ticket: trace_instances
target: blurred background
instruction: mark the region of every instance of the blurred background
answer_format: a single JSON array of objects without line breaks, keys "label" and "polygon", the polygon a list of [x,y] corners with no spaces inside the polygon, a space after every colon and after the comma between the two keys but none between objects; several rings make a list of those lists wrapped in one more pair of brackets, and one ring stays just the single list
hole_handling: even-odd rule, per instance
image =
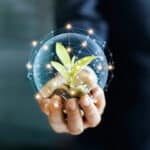
[{"label": "blurred background", "polygon": [[[76,146],[81,149],[74,141],[82,141],[83,146],[90,149],[111,150],[150,150],[150,100],[150,92],[149,88],[150,78],[150,46],[149,42],[150,32],[150,8],[149,10],[150,2],[147,0],[126,0],[122,1],[118,0],[69,0],[15,0],[0,0],[0,150],[15,149],[15,150],[26,149],[72,149]],[[25,66],[31,50],[31,44],[32,40],[39,40],[51,30],[66,23],[66,21],[75,20],[77,25],[84,27],[88,27],[92,24],[97,31],[95,32],[105,40],[107,39],[110,49],[112,49],[115,57],[115,77],[107,95],[107,108],[104,114],[102,124],[96,129],[89,129],[80,136],[74,136],[55,134],[49,126],[47,118],[40,110],[33,96],[33,90],[29,82],[26,77],[27,73]],[[94,10],[95,2],[99,5]]]},{"label": "blurred background", "polygon": [[41,147],[62,148],[71,140],[69,136],[58,135],[53,132],[49,126],[47,119],[44,114],[40,111],[38,106],[35,101],[33,95],[33,90],[29,82],[26,77],[27,72],[25,67],[31,48],[31,42],[33,39],[37,40],[41,38],[51,30],[55,27],[54,15],[54,11],[55,5],[53,0],[0,0],[0,70],[0,134],[0,149],[7,149],[11,148],[18,149],[21,147],[28,147],[32,148],[36,147],[36,149]]}]

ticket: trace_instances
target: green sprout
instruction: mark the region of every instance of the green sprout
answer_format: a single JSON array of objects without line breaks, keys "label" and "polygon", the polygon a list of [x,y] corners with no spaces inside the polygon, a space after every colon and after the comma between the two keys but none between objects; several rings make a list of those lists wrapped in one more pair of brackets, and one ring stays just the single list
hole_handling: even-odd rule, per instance
[{"label": "green sprout", "polygon": [[75,61],[76,57],[74,56],[71,58],[68,52],[64,46],[60,43],[56,43],[56,53],[58,57],[61,62],[61,63],[55,61],[51,61],[51,65],[57,70],[66,81],[69,87],[74,87],[74,80],[76,76],[83,68],[89,64],[95,59],[96,59],[96,56],[88,56],[84,57],[79,60]]}]

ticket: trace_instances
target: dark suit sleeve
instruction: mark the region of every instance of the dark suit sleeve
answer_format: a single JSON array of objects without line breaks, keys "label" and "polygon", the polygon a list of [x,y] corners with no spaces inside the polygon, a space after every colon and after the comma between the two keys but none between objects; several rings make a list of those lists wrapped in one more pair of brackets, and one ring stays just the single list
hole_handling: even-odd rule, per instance
[{"label": "dark suit sleeve", "polygon": [[107,38],[107,30],[108,28],[106,22],[102,19],[102,15],[98,12],[101,12],[97,9],[100,4],[98,0],[64,0],[60,1],[57,0],[56,5],[56,14],[55,12],[56,23],[57,27],[62,27],[65,23],[70,22],[75,26],[76,26],[83,29],[91,28],[95,28],[94,29],[96,33],[102,40],[106,40]]}]

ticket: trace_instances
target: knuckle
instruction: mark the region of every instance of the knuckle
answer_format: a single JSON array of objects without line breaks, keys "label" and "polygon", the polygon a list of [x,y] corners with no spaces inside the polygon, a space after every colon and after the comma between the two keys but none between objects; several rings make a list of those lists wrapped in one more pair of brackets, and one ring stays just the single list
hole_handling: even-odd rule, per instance
[{"label": "knuckle", "polygon": [[65,131],[59,128],[52,128],[54,132],[59,133],[65,133]]},{"label": "knuckle", "polygon": [[99,117],[97,117],[92,121],[89,122],[89,126],[91,127],[95,127],[98,126],[99,122],[100,124],[101,119],[100,115]]},{"label": "knuckle", "polygon": [[81,97],[80,101],[80,105],[85,108],[89,107],[91,102],[91,100],[89,96],[87,95],[85,95]]},{"label": "knuckle", "polygon": [[49,102],[48,104],[49,99],[44,99],[44,101],[43,99],[39,105],[41,110],[41,111],[47,115],[48,115],[49,111]]},{"label": "knuckle", "polygon": [[83,128],[79,128],[75,130],[71,130],[70,133],[70,134],[75,135],[79,135],[84,131]]},{"label": "knuckle", "polygon": [[102,90],[100,87],[96,87],[93,91],[94,98],[95,97],[99,97],[100,98],[104,96],[103,88]]},{"label": "knuckle", "polygon": [[62,106],[62,104],[60,100],[53,100],[50,104],[50,106],[51,110],[60,109]]},{"label": "knuckle", "polygon": [[65,127],[60,123],[59,125],[58,122],[57,123],[53,123],[51,124],[51,128],[52,128],[54,132],[59,133],[66,133],[67,131]]}]

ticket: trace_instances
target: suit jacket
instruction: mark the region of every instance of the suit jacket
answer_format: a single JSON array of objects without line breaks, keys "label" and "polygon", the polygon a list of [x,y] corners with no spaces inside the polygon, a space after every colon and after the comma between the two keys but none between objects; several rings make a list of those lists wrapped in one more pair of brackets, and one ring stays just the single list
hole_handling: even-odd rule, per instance
[{"label": "suit jacket", "polygon": [[64,0],[59,6],[56,12],[56,22],[58,26],[62,26],[66,22],[72,22],[74,25],[82,28],[93,27],[97,35],[108,42],[108,44],[114,55],[115,64],[116,68],[114,72],[115,77],[106,94],[107,107],[106,108],[101,125],[94,129],[85,131],[85,133],[77,138],[77,140],[80,144],[90,148],[99,149],[130,150],[136,149],[137,150],[146,150],[150,149],[150,90],[149,86],[150,80],[150,46],[149,42],[150,34],[150,17],[149,19],[150,11],[149,7],[150,5],[150,1],[146,0],[124,0],[126,1],[112,0]]}]

